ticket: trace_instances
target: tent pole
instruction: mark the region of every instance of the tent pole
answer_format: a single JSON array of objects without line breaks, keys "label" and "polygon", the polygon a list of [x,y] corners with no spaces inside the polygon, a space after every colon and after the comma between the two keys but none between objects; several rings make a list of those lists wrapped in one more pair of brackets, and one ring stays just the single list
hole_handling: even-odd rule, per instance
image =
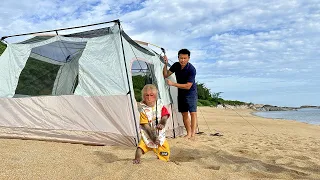
[{"label": "tent pole", "polygon": [[18,34],[14,35],[6,36],[1,37],[1,41],[7,38],[12,37],[22,36],[36,34],[51,32],[55,31],[57,33],[58,33],[57,31],[60,31],[73,29],[86,27],[99,25],[104,24],[110,23],[115,22],[113,23],[120,22],[118,18],[117,20],[115,20],[99,23],[92,24],[80,26],[66,28],[58,29],[44,31],[36,32],[22,34]]},{"label": "tent pole", "polygon": [[3,39],[0,40],[0,41],[4,43],[4,44],[8,44],[8,42]]},{"label": "tent pole", "polygon": [[[176,138],[175,127],[175,125],[173,115],[173,100],[170,89],[170,85],[168,91],[170,99],[171,112],[172,116],[171,114],[173,129],[173,134],[174,138]],[[165,52],[163,48],[160,47],[164,54],[165,56]],[[161,57],[160,54],[159,57]]]},{"label": "tent pole", "polygon": [[170,102],[171,107],[172,115],[171,114],[172,118],[173,130],[174,138],[176,138],[175,129],[175,127],[173,115],[173,100],[170,89],[170,85],[168,91],[169,92]]},{"label": "tent pole", "polygon": [[172,103],[170,104],[172,113],[171,115],[173,127],[173,134],[174,138],[176,138],[175,129],[174,119],[173,114],[174,114],[173,111],[173,104]]},{"label": "tent pole", "polygon": [[136,130],[136,135],[137,137],[136,142],[136,146],[138,145],[139,139],[139,135],[138,128],[136,122],[137,122],[136,119],[135,114],[134,107],[132,99],[132,92],[130,86],[129,77],[127,68],[125,55],[123,43],[122,34],[120,23],[119,19],[117,22],[119,27],[120,37],[122,50],[124,61],[125,68],[126,72],[127,80],[129,90],[128,94],[129,92],[131,104],[133,115],[134,122]]}]

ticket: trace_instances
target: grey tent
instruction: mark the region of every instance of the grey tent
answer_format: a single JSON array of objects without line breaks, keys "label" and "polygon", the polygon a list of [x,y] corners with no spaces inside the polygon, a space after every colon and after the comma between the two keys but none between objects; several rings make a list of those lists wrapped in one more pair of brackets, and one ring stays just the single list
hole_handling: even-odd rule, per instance
[{"label": "grey tent", "polygon": [[160,55],[145,45],[140,45],[131,39],[121,28],[119,20],[115,20],[111,26],[67,35],[43,36],[37,36],[19,43],[7,44],[7,48],[0,57],[0,137],[58,141],[102,145],[123,145],[132,146],[136,145],[139,139],[139,115],[133,89],[132,76],[137,72],[133,71],[137,61],[143,62],[144,66],[149,69],[149,74],[159,89],[160,101],[168,108],[172,115],[169,120],[166,127],[168,136],[173,137],[183,135],[183,122],[177,110],[176,102],[177,88],[168,88],[162,75],[163,62]]}]

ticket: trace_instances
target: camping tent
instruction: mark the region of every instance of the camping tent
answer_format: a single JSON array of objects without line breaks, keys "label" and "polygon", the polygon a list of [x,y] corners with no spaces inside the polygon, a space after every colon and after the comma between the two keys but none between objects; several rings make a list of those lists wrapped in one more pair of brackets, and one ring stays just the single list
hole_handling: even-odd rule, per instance
[{"label": "camping tent", "polygon": [[139,140],[139,115],[133,89],[132,75],[136,72],[132,70],[137,62],[143,62],[151,75],[153,83],[158,87],[161,102],[168,108],[172,115],[169,120],[166,127],[168,136],[173,137],[181,135],[183,131],[183,123],[181,117],[178,113],[176,104],[177,88],[168,88],[162,75],[163,62],[161,56],[145,45],[140,45],[131,39],[122,29],[119,20],[115,20],[111,26],[93,30],[63,35],[58,35],[61,30],[55,30],[56,36],[36,36],[21,42],[7,45],[6,49],[0,57],[0,137],[58,141],[102,145],[120,145],[135,146]]}]

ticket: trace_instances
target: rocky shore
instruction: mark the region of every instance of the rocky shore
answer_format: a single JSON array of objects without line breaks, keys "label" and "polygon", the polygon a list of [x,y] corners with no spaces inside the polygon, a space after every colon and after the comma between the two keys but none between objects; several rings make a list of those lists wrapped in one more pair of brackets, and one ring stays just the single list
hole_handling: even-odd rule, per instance
[{"label": "rocky shore", "polygon": [[235,106],[223,104],[222,106],[221,104],[216,107],[216,108],[221,109],[252,109],[258,111],[294,111],[299,109],[308,108],[319,108],[320,110],[320,106],[316,106],[306,105],[298,107],[285,107],[269,105],[261,104],[256,104],[248,103],[250,104]]}]

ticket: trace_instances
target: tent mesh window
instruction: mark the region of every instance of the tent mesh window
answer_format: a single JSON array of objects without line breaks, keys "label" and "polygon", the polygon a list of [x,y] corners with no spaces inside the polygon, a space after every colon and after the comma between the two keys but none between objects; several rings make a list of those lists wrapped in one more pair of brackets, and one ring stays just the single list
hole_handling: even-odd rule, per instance
[{"label": "tent mesh window", "polygon": [[73,95],[75,91],[77,86],[78,86],[79,80],[79,75],[77,75],[74,81],[72,89],[72,91]]},{"label": "tent mesh window", "polygon": [[146,84],[153,84],[157,86],[157,83],[156,78],[154,74],[153,65],[145,62],[137,60],[133,62],[132,67],[132,77],[134,92],[136,101],[139,102],[142,100],[142,96],[141,91]]},{"label": "tent mesh window", "polygon": [[15,94],[33,96],[47,95],[51,95],[52,94],[53,86],[59,70],[60,66],[42,61],[29,57],[24,68],[20,74],[18,84],[16,89]]},{"label": "tent mesh window", "polygon": [[[24,68],[20,74],[18,84],[15,93],[14,97],[36,96],[51,95],[67,95],[74,94],[74,92],[78,83],[78,61],[86,45],[86,41],[82,42],[65,41],[60,39],[61,40],[56,41],[40,46],[35,47],[33,48]],[[46,40],[53,37],[47,37],[37,36],[21,43],[24,44],[39,42]]]}]

